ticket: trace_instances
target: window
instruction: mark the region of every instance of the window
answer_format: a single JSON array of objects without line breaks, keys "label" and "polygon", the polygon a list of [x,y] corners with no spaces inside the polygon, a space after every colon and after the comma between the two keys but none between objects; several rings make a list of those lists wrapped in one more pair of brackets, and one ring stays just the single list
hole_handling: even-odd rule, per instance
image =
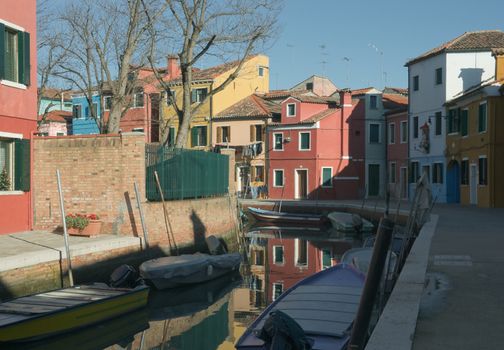
[{"label": "window", "polygon": [[479,105],[478,114],[478,132],[483,133],[481,132],[486,132],[487,128],[487,106],[486,102]]},{"label": "window", "polygon": [[435,71],[435,79],[436,85],[439,85],[443,83],[443,73],[442,68],[437,68]]},{"label": "window", "polygon": [[3,137],[0,134],[0,191],[21,191],[28,192],[30,189],[30,141],[22,139]]},{"label": "window", "polygon": [[255,256],[254,263],[254,264],[260,266],[264,266],[264,251],[262,250],[255,250],[254,253],[254,258]]},{"label": "window", "polygon": [[112,96],[104,96],[104,110],[110,110],[112,105]]},{"label": "window", "polygon": [[461,163],[461,173],[460,184],[463,185],[468,185],[469,183],[469,163],[468,159],[464,159]]},{"label": "window", "polygon": [[262,77],[264,76],[264,67],[261,67],[261,65],[258,69],[258,75]]},{"label": "window", "polygon": [[78,104],[77,104],[73,106],[73,118],[82,118],[82,106]]},{"label": "window", "polygon": [[0,22],[0,80],[3,80],[26,85],[30,85],[30,34],[22,31],[10,28],[4,24]]},{"label": "window", "polygon": [[460,120],[460,130],[461,136],[467,136],[468,134],[468,109],[463,109],[462,111],[461,109]]},{"label": "window", "polygon": [[224,126],[222,127],[217,127],[217,143],[226,143],[231,142],[231,133],[230,126]]},{"label": "window", "polygon": [[99,117],[98,114],[98,104],[99,103],[95,102],[93,103],[92,104],[92,115],[90,117],[98,118]]},{"label": "window", "polygon": [[191,103],[200,103],[206,98],[207,94],[207,88],[200,88],[196,89],[193,89],[191,92]]},{"label": "window", "polygon": [[371,123],[369,126],[370,133],[369,134],[369,143],[379,143],[380,141],[380,124]]},{"label": "window", "polygon": [[283,292],[283,284],[281,283],[273,283],[273,295],[272,299],[273,301],[277,299]]},{"label": "window", "polygon": [[447,132],[450,133],[458,133],[460,124],[459,119],[459,110],[455,109],[450,109],[448,115],[448,128]]},{"label": "window", "polygon": [[144,96],[143,91],[138,91],[140,92],[135,92],[134,95],[133,107],[136,108],[140,108],[144,107]]},{"label": "window", "polygon": [[416,117],[413,117],[413,138],[416,139],[418,138],[419,130],[419,121],[418,116],[414,116]]},{"label": "window", "polygon": [[308,242],[307,240],[299,239],[295,239],[295,264],[298,266],[304,266],[304,267],[308,266]]},{"label": "window", "polygon": [[322,167],[322,174],[321,179],[322,181],[321,186],[327,188],[333,187],[332,180],[332,167]]},{"label": "window", "polygon": [[435,115],[435,135],[441,135],[442,133],[442,112],[436,112]]},{"label": "window", "polygon": [[57,131],[56,136],[65,136],[65,133],[63,132],[58,132]]},{"label": "window", "polygon": [[250,141],[253,142],[258,142],[263,141],[263,125],[251,125],[250,128]]},{"label": "window", "polygon": [[419,76],[417,75],[413,77],[413,89],[414,91],[418,91],[419,89]]},{"label": "window", "polygon": [[310,83],[306,83],[306,90],[312,91],[313,89],[313,82],[308,82]]},{"label": "window", "polygon": [[370,95],[370,109],[377,109],[377,97],[376,95],[372,95],[371,97]]},{"label": "window", "polygon": [[410,182],[415,183],[418,181],[419,177],[419,163],[415,161],[413,162],[411,162],[410,181]]},{"label": "window", "polygon": [[175,146],[175,140],[176,134],[175,127],[169,127],[168,136],[168,146],[171,147]]},{"label": "window", "polygon": [[284,262],[284,247],[282,246],[273,246],[273,260],[274,264],[283,264]]},{"label": "window", "polygon": [[263,182],[264,180],[264,166],[260,165],[261,166],[254,166],[253,168],[253,172],[252,177],[253,181],[258,182]]},{"label": "window", "polygon": [[296,114],[296,105],[293,103],[289,104],[287,104],[287,115],[288,117],[295,116]]},{"label": "window", "polygon": [[192,147],[205,146],[207,145],[207,127],[205,126],[195,126],[197,127],[192,127],[191,132],[191,145]]},{"label": "window", "polygon": [[389,126],[389,135],[388,133],[389,139],[389,144],[395,144],[395,123],[390,123]]},{"label": "window", "polygon": [[284,171],[282,170],[274,170],[274,182],[273,186],[276,187],[283,187],[284,185]]},{"label": "window", "polygon": [[482,156],[479,159],[479,164],[478,162],[479,168],[478,166],[479,176],[479,185],[487,185],[487,158]]},{"label": "window", "polygon": [[390,162],[389,165],[389,183],[394,184],[396,183],[396,162]]},{"label": "window", "polygon": [[407,143],[408,137],[407,121],[401,121],[401,131],[400,129],[401,137],[401,143]]},{"label": "window", "polygon": [[310,132],[300,132],[299,135],[299,150],[310,150]]},{"label": "window", "polygon": [[443,182],[443,163],[435,163],[433,164],[432,173],[432,183],[442,184]]},{"label": "window", "polygon": [[281,133],[274,133],[273,135],[274,141],[274,145],[273,149],[277,151],[282,150],[283,150],[283,134]]}]

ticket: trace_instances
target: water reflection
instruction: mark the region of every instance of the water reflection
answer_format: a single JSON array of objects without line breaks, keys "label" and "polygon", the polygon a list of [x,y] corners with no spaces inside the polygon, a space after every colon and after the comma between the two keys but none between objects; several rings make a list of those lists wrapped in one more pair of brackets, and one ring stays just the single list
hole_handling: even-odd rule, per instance
[{"label": "water reflection", "polygon": [[66,349],[113,350],[126,349],[130,350],[163,349],[192,350],[196,349],[221,350],[234,349],[234,343],[265,307],[283,292],[300,280],[323,269],[339,263],[343,254],[349,249],[362,246],[362,242],[365,237],[341,233],[326,227],[292,227],[257,223],[246,232],[246,239],[249,243],[249,252],[248,263],[243,266],[242,275],[228,275],[212,281],[187,288],[180,288],[162,291],[151,290],[147,308],[111,321],[73,333],[33,343],[26,343],[1,349]]}]

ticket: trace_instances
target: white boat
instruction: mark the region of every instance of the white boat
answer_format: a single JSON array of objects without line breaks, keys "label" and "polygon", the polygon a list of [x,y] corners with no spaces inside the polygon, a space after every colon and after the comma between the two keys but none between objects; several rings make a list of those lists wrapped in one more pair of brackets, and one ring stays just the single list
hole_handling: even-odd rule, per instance
[{"label": "white boat", "polygon": [[368,233],[373,232],[374,226],[369,220],[363,219],[360,215],[344,212],[332,212],[326,216],[330,220],[333,227],[337,230],[343,232],[355,232]]},{"label": "white boat", "polygon": [[139,266],[140,275],[144,280],[149,281],[158,289],[172,288],[211,280],[230,272],[238,270],[241,262],[241,253],[233,253],[218,255],[212,255],[197,253],[196,254],[164,257],[150,260],[143,263]]}]

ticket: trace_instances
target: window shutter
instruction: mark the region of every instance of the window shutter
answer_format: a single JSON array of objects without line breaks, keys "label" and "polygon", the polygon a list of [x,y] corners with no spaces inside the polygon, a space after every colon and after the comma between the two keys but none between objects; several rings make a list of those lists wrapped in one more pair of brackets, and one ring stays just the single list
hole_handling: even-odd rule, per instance
[{"label": "window shutter", "polygon": [[25,85],[30,85],[30,34],[26,32],[19,32],[17,36],[18,38],[18,76],[19,82]]},{"label": "window shutter", "polygon": [[222,127],[217,127],[217,143],[221,143],[222,141]]},{"label": "window shutter", "polygon": [[26,192],[30,191],[30,140],[24,139],[16,139],[14,149],[15,154],[14,167],[14,190],[20,190]]},{"label": "window shutter", "polygon": [[254,125],[250,125],[250,141],[253,142],[255,141],[255,127]]},{"label": "window shutter", "polygon": [[197,127],[193,127],[191,130],[191,147],[195,147],[196,146],[197,136],[197,129],[198,131]]},{"label": "window shutter", "polygon": [[229,126],[228,129],[228,138],[227,142],[231,142],[231,126]]},{"label": "window shutter", "polygon": [[196,100],[197,92],[194,88],[194,90],[191,90],[191,103],[194,103]]},{"label": "window shutter", "polygon": [[4,78],[5,74],[5,59],[4,55],[5,51],[5,25],[1,23],[0,24],[0,80]]},{"label": "window shutter", "polygon": [[205,146],[207,145],[207,128],[208,127],[205,126],[201,127],[202,131],[202,144],[200,145]]}]

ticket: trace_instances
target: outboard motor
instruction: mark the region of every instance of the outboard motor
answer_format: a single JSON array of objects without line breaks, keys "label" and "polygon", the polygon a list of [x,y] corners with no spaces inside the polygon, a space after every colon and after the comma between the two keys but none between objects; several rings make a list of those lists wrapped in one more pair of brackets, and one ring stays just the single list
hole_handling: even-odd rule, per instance
[{"label": "outboard motor", "polygon": [[296,350],[311,350],[313,345],[313,340],[307,337],[299,324],[287,314],[279,310],[276,310],[270,313],[257,337],[265,341],[267,350],[283,350],[287,349]]},{"label": "outboard motor", "polygon": [[110,280],[109,285],[116,288],[132,288],[138,285],[139,283],[138,273],[132,266],[124,264],[115,269],[110,276]]},{"label": "outboard motor", "polygon": [[211,235],[206,238],[206,241],[208,249],[211,255],[219,255],[226,254],[227,252],[227,247],[224,241],[222,241],[218,238],[215,236]]}]

